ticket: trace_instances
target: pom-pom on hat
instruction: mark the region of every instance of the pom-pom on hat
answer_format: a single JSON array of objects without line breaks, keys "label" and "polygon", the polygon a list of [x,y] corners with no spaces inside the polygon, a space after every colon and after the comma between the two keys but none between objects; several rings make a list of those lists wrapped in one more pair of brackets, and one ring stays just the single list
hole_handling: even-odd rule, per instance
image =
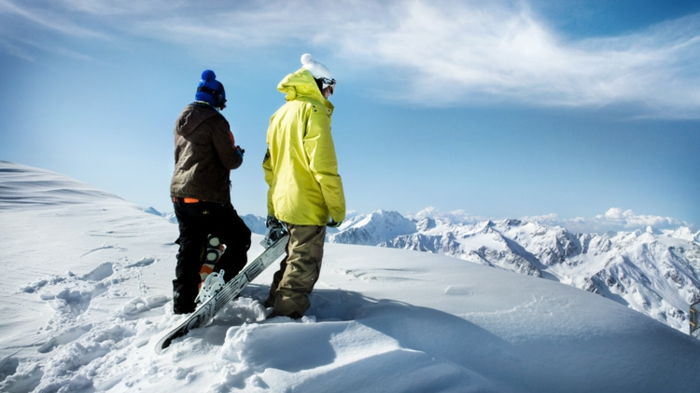
[{"label": "pom-pom on hat", "polygon": [[325,65],[322,64],[313,59],[311,55],[306,53],[301,56],[301,60],[302,68],[309,70],[315,79],[333,79],[332,75]]},{"label": "pom-pom on hat", "polygon": [[310,54],[306,53],[301,56],[302,68],[308,70],[313,76],[320,91],[324,92],[326,88],[330,87],[330,94],[333,94],[333,88],[336,83],[326,66],[314,60]]},{"label": "pom-pom on hat", "polygon": [[211,70],[207,69],[202,72],[200,81],[198,85],[195,97],[196,100],[206,102],[219,109],[224,109],[226,101],[224,86],[218,81],[216,79],[216,74]]}]

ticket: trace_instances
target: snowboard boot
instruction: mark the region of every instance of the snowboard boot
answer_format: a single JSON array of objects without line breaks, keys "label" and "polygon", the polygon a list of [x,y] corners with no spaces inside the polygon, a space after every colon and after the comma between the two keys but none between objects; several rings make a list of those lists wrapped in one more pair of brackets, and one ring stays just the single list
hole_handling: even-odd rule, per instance
[{"label": "snowboard boot", "polygon": [[173,281],[174,286],[173,295],[173,308],[174,314],[186,314],[190,313],[194,311],[196,307],[196,303],[194,301],[195,295],[192,291],[187,289],[188,287],[184,286],[176,281]]}]

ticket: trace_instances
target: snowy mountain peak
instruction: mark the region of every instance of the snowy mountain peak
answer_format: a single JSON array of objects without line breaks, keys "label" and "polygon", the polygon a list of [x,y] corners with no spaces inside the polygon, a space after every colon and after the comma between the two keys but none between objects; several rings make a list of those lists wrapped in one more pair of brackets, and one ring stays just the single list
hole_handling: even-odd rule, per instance
[{"label": "snowy mountain peak", "polygon": [[424,218],[419,219],[416,224],[417,230],[422,231],[426,231],[435,228],[437,225],[436,219],[428,217],[424,217]]},{"label": "snowy mountain peak", "polygon": [[393,211],[377,210],[367,215],[361,216],[357,216],[346,222],[338,233],[329,235],[330,240],[337,243],[372,245],[380,244],[385,239],[392,238],[406,234],[415,232],[417,228],[416,222],[404,217],[400,213]]},{"label": "snowy mountain peak", "polygon": [[685,226],[682,226],[675,230],[670,233],[669,236],[697,243],[700,242],[700,231],[693,233],[691,229]]},{"label": "snowy mountain peak", "polygon": [[515,226],[519,226],[523,225],[523,221],[518,219],[505,219],[504,221],[504,225],[507,226],[511,227]]},{"label": "snowy mountain peak", "polygon": [[433,217],[434,216],[438,213],[437,209],[434,207],[427,207],[415,214],[415,218]]}]

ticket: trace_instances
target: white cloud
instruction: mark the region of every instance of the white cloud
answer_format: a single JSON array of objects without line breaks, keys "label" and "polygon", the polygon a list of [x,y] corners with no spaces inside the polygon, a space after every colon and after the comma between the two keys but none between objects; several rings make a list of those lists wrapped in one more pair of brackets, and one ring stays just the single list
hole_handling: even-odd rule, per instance
[{"label": "white cloud", "polygon": [[[687,237],[691,238],[696,235],[691,231],[696,230],[693,224],[670,217],[647,215],[640,215],[631,210],[612,207],[604,213],[589,217],[562,218],[555,213],[536,216],[519,217],[522,221],[535,222],[550,226],[559,226],[576,233],[595,233],[618,232],[645,231],[650,227],[656,230],[677,230],[681,233],[688,233]],[[437,218],[455,224],[469,225],[491,220],[511,219],[516,217],[488,217],[471,215],[463,210],[458,210],[447,212],[440,211],[434,207],[428,207],[416,213],[407,217],[419,220],[426,217]]]},{"label": "white cloud", "polygon": [[58,4],[64,9],[95,16],[118,16],[120,17],[134,15],[151,15],[159,13],[167,13],[167,10],[180,9],[186,5],[186,0],[153,0],[133,2],[119,2],[111,0],[51,0],[53,4]]},{"label": "white cloud", "polygon": [[[67,35],[78,37],[106,39],[107,35],[97,30],[86,28],[59,13],[54,12],[50,9],[45,9],[39,5],[33,7],[15,4],[8,0],[0,0],[0,16],[13,16],[18,17],[44,29]],[[19,31],[20,39],[25,33]],[[14,33],[6,30],[4,34],[9,34]]]},{"label": "white cloud", "polygon": [[658,230],[667,229],[677,229],[683,227],[693,228],[691,224],[671,217],[648,215],[641,215],[637,214],[631,210],[624,210],[620,208],[614,207],[607,210],[604,214],[600,214],[590,218],[579,217],[571,219],[564,219],[555,214],[550,214],[542,216],[529,217],[523,218],[526,220],[537,221],[549,225],[556,225],[564,227],[571,231],[584,233],[593,232],[601,233],[611,231],[626,231],[645,230],[648,226]]},{"label": "white cloud", "polygon": [[700,75],[695,71],[700,64],[700,15],[670,22],[637,34],[609,39],[591,39],[579,41],[566,41],[533,14],[527,7],[493,6],[489,8],[457,2],[427,2],[415,1],[394,10],[395,20],[376,33],[344,36],[344,48],[365,61],[394,69],[406,85],[406,89],[395,92],[396,96],[436,104],[454,104],[465,101],[506,100],[549,106],[601,106],[613,104],[642,104],[656,115],[676,117],[698,116]]},{"label": "white cloud", "polygon": [[[522,1],[482,1],[423,0],[375,2],[371,1],[268,1],[198,3],[176,2],[164,6],[161,0],[126,7],[100,0],[60,0],[64,10],[53,8],[59,19],[72,15],[89,15],[110,28],[190,46],[200,45],[203,40],[225,49],[245,47],[285,47],[302,43],[336,54],[336,60],[350,63],[343,68],[395,78],[387,97],[427,105],[459,105],[477,102],[508,101],[543,106],[574,107],[597,107],[609,105],[641,105],[640,116],[697,118],[700,114],[700,72],[700,14],[666,22],[635,33],[622,36],[576,40],[566,39]],[[0,13],[10,11],[43,26],[70,34],[102,34],[73,23],[54,23],[48,11],[39,11],[0,0]]]}]

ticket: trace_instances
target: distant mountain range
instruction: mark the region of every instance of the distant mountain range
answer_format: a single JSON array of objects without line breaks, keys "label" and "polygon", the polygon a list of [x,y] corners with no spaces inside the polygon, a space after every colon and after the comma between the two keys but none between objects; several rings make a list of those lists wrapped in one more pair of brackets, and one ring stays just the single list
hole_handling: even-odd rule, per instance
[{"label": "distant mountain range", "polygon": [[573,233],[562,227],[543,224],[536,221],[511,219],[494,221],[477,219],[460,215],[440,214],[432,210],[426,210],[412,217],[406,217],[395,211],[378,210],[369,214],[354,216],[347,220],[336,233],[329,234],[328,240],[337,243],[358,244],[415,250],[452,256],[468,261],[553,280],[601,295],[652,317],[672,327],[687,332],[689,304],[700,300],[700,232],[694,233],[687,227],[659,230],[649,226],[643,230],[600,233]]}]

